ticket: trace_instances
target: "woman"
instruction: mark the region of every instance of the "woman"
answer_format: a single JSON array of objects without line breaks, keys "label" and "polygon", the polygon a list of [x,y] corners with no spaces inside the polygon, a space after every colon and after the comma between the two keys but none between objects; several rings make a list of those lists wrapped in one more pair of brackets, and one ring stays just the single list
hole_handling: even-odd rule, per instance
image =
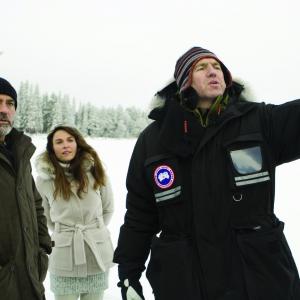
[{"label": "woman", "polygon": [[107,227],[113,212],[113,199],[111,187],[100,160],[95,150],[87,144],[82,135],[74,128],[67,126],[57,126],[48,134],[46,151],[39,156],[36,161],[36,167],[38,174],[36,185],[43,198],[43,203],[49,227],[53,232],[52,236],[55,246],[49,260],[50,286],[56,300],[74,300],[79,298],[86,300],[102,300],[104,291],[108,286],[108,270],[112,265],[113,247]]}]

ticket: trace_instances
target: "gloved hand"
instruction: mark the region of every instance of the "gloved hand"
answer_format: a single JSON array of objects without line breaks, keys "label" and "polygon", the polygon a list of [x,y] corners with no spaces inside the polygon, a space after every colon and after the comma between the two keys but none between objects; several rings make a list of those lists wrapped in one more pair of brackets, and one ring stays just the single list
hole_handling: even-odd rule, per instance
[{"label": "gloved hand", "polygon": [[142,292],[142,287],[139,281],[130,281],[130,283],[128,279],[126,279],[122,282],[119,282],[118,285],[121,289],[122,299],[125,300],[145,300],[145,299]]}]

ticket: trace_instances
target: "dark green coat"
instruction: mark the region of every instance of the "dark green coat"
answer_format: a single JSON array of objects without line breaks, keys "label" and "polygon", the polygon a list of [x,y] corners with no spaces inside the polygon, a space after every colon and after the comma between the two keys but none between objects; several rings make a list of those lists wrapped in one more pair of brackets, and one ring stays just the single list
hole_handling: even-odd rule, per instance
[{"label": "dark green coat", "polygon": [[46,219],[43,213],[42,200],[36,189],[34,181],[31,174],[31,169],[30,160],[35,150],[30,138],[14,128],[6,138],[6,142],[13,156],[13,162],[9,160],[2,150],[0,153],[0,258],[0,289],[1,299],[20,300],[43,299],[44,295],[44,288],[42,283],[46,275],[48,262],[48,258],[46,254],[51,252],[51,241],[46,224]]}]

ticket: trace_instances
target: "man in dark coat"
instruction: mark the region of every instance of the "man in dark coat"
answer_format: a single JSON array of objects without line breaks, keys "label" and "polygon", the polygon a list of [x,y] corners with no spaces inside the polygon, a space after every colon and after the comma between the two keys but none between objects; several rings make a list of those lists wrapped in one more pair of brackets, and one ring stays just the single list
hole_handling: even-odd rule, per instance
[{"label": "man in dark coat", "polygon": [[1,190],[0,200],[0,298],[10,300],[40,300],[45,299],[43,283],[46,275],[48,264],[48,255],[51,251],[51,242],[46,223],[46,219],[43,213],[42,200],[36,189],[31,173],[30,159],[35,150],[30,138],[12,127],[17,107],[17,94],[15,90],[7,80],[0,78],[0,192]]},{"label": "man in dark coat", "polygon": [[300,299],[300,283],[297,269],[283,232],[284,224],[274,215],[275,168],[279,165],[300,158],[300,99],[280,105],[269,105],[247,101],[243,95],[243,86],[233,80],[228,69],[214,53],[199,47],[194,47],[177,60],[174,76],[175,80],[157,94],[162,104],[151,111],[150,116],[154,121],[139,136],[131,158],[127,178],[127,196],[125,221],[120,230],[118,245],[113,260],[119,264],[119,273],[122,298],[128,300],[144,299],[139,279],[145,268],[145,263],[151,249],[151,254],[146,274],[157,300],[293,300]]}]

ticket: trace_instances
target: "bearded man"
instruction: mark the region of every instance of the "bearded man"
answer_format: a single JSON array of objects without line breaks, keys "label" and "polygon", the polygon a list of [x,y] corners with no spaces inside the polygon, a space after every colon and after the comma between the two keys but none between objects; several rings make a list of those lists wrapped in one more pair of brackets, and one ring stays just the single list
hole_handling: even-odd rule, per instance
[{"label": "bearded man", "polygon": [[48,259],[47,254],[51,253],[51,241],[48,231],[42,205],[42,199],[36,189],[34,181],[31,174],[31,167],[30,160],[35,150],[30,138],[13,127],[14,120],[17,106],[17,94],[14,88],[7,80],[0,78],[0,192],[0,283],[1,299],[20,300],[40,300],[45,299],[44,292],[43,281],[46,275],[48,264]]}]

